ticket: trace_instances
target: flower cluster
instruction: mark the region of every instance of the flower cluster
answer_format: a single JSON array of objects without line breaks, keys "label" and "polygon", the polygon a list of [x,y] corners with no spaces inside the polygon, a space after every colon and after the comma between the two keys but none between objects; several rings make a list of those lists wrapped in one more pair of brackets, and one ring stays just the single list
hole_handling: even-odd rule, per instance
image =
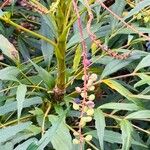
[{"label": "flower cluster", "polygon": [[[75,89],[77,93],[79,93],[81,98],[75,98],[73,102],[73,109],[75,110],[79,110],[81,113],[79,124],[79,125],[82,129],[86,124],[87,123],[92,121],[92,118],[94,113],[94,109],[95,103],[94,105],[95,95],[93,93],[95,89],[94,83],[97,79],[98,78],[96,74],[92,74],[87,77],[86,91],[85,93],[84,88],[76,87]],[[80,144],[78,143],[82,142],[79,137],[80,136],[81,136],[77,131],[75,134],[74,132],[75,139],[73,139],[73,143],[76,144]],[[88,135],[82,138],[82,139],[86,141],[88,141],[92,140],[92,136],[90,135]],[[84,74],[82,77],[83,82],[86,78]]]}]

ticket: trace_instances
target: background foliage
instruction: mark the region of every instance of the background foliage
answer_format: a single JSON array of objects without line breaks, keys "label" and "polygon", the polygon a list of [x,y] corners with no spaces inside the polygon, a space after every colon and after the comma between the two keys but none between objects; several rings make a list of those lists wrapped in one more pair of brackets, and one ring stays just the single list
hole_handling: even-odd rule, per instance
[{"label": "background foliage", "polygon": [[[88,21],[86,5],[84,0],[79,0],[78,5],[82,22],[84,38],[86,42],[88,53],[88,58],[91,62],[88,72],[97,74],[98,79],[95,83],[95,88],[94,92],[95,96],[94,104],[95,103],[93,120],[85,125],[82,132],[83,136],[92,135],[93,137],[91,141],[85,140],[82,144],[73,144],[74,135],[78,130],[78,125],[80,112],[73,109],[72,104],[75,98],[80,98],[80,95],[75,91],[75,87],[82,87],[83,83],[82,79],[83,73],[81,40],[78,28],[77,20],[77,16],[73,8],[72,1],[68,0],[64,1],[42,0],[38,2],[33,0],[29,1],[32,8],[24,1],[14,1],[4,6],[0,11],[0,47],[1,51],[0,74],[0,149],[11,150],[48,150],[52,149],[61,150],[80,150],[82,145],[83,149],[108,150],[146,150],[150,149],[150,128],[149,124],[150,120],[150,73],[149,69],[150,63],[150,41],[150,19],[149,14],[150,0],[121,0],[111,1],[109,9],[113,11],[116,15],[121,17],[123,21],[127,22],[129,27],[105,9],[94,0],[89,1],[94,17],[91,27],[91,31],[96,34],[97,38],[112,50],[121,53],[131,52],[129,57],[125,59],[117,59],[108,55],[92,43],[87,33],[86,25]],[[56,91],[56,87],[62,90],[60,96]],[[2,7],[4,2],[0,1]],[[59,9],[64,6],[66,8]]]}]

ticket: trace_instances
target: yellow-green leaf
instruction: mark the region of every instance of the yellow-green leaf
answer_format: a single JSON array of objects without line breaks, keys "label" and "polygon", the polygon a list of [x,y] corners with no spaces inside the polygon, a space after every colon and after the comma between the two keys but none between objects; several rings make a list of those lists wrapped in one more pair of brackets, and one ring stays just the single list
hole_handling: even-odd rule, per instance
[{"label": "yellow-green leaf", "polygon": [[81,58],[82,50],[80,45],[78,45],[76,49],[75,56],[73,62],[73,69],[75,72],[78,68]]},{"label": "yellow-green leaf", "polygon": [[143,106],[141,101],[138,100],[140,99],[133,97],[133,94],[127,89],[119,83],[117,81],[110,79],[105,79],[107,80],[103,80],[103,83],[107,84],[110,88],[115,90],[123,96],[127,98],[128,100],[132,101],[139,106],[143,107],[141,106]]}]

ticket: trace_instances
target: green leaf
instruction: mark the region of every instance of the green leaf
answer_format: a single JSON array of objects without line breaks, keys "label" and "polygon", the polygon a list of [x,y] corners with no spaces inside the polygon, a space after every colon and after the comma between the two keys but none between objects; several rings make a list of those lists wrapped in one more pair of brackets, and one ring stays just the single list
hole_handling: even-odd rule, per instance
[{"label": "green leaf", "polygon": [[145,84],[150,84],[150,77],[146,77],[145,79],[141,80],[134,85],[135,89],[136,88]]},{"label": "green leaf", "polygon": [[5,143],[1,143],[0,146],[0,150],[14,150],[14,146],[12,142],[7,142]]},{"label": "green leaf", "polygon": [[102,81],[106,84],[111,88],[114,89],[123,96],[127,98],[128,100],[132,101],[139,106],[143,107],[143,106],[142,102],[137,99],[138,98],[133,97],[133,94],[127,89],[119,83],[116,81],[111,79],[107,79]]},{"label": "green leaf", "polygon": [[139,2],[128,14],[125,18],[126,19],[140,12],[141,10],[150,5],[150,1],[149,0],[146,0]]},{"label": "green leaf", "polygon": [[[48,43],[43,40],[41,40],[41,47],[44,59],[46,63],[47,65],[48,63],[48,67],[50,65],[52,57],[53,57],[54,51],[54,47]],[[47,17],[43,15],[41,18],[41,32],[43,36],[44,34],[47,38],[52,39],[53,39],[54,35],[52,33],[50,26],[51,25],[46,23],[46,22],[48,18]]]},{"label": "green leaf", "polygon": [[25,97],[27,90],[27,86],[23,84],[20,84],[17,89],[16,97],[17,101],[18,117],[18,119],[20,119],[22,108],[23,110],[23,102],[25,101]]},{"label": "green leaf", "polygon": [[[17,101],[13,102],[11,102],[4,105],[0,107],[0,115],[3,115],[13,111],[16,111],[17,109]],[[32,97],[34,98],[25,99],[25,101],[23,103],[23,107],[21,108],[26,108],[32,106],[32,105],[41,104],[42,102],[42,101],[41,97]]]},{"label": "green leaf", "polygon": [[13,126],[2,128],[4,129],[0,129],[0,136],[1,134],[0,142],[4,142],[7,141],[7,140],[21,131],[22,131],[27,128],[31,125],[31,122],[27,122],[25,123],[21,123]]},{"label": "green leaf", "polygon": [[52,89],[54,85],[54,77],[44,69],[33,62],[31,60],[31,62],[37,71],[38,71],[39,75],[44,82],[48,87],[50,89]]},{"label": "green leaf", "polygon": [[42,18],[41,16],[42,20],[43,21],[49,26],[50,32],[50,36],[53,37],[57,37],[57,29],[58,31],[57,26],[55,22],[55,19],[49,14],[42,14]]},{"label": "green leaf", "polygon": [[147,75],[143,73],[141,73],[137,75],[143,80],[141,80],[134,84],[135,89],[136,88],[145,84],[146,84],[150,85],[150,76]]},{"label": "green leaf", "polygon": [[[28,145],[32,145],[30,144],[37,141],[37,139],[36,138],[33,138],[29,139],[24,142],[23,143],[18,145],[14,150],[22,150],[20,149],[24,150],[28,150],[26,149],[30,146]],[[33,150],[33,149],[32,148],[32,150]]]},{"label": "green leaf", "polygon": [[79,44],[76,49],[75,55],[74,56],[73,65],[73,69],[75,72],[78,68],[79,64],[81,60],[82,52],[81,46]]},{"label": "green leaf", "polygon": [[38,150],[38,147],[35,142],[34,142],[30,144],[26,150]]},{"label": "green leaf", "polygon": [[[128,34],[126,35],[133,34],[138,34],[136,32],[128,28],[121,28],[123,29],[118,29],[120,30],[116,33],[121,34]],[[149,28],[141,27],[136,26],[136,30],[138,30],[140,32],[144,33],[148,33],[149,35],[150,31]],[[135,39],[137,40],[133,40],[136,41],[141,41],[141,39]]]},{"label": "green leaf", "polygon": [[19,35],[18,37],[17,43],[18,45],[19,51],[26,62],[28,59],[30,59],[29,49],[28,48],[23,40]]},{"label": "green leaf", "polygon": [[[126,4],[125,0],[119,0],[121,1],[116,1],[114,5],[112,6],[112,10],[116,15],[121,16],[125,6],[126,6]],[[116,19],[112,14],[110,17],[111,22],[112,32],[115,28],[116,26],[117,28],[118,21],[119,23],[118,19]]]},{"label": "green leaf", "polygon": [[31,124],[28,128],[18,133],[14,136],[9,139],[9,141],[11,141],[15,147],[17,145],[20,143],[20,144],[24,142],[26,140],[33,137],[33,135],[37,135],[39,133],[35,133],[33,130],[33,132],[29,130],[30,126],[32,126]]},{"label": "green leaf", "polygon": [[19,61],[19,54],[17,50],[15,48],[7,39],[8,38],[5,38],[1,33],[0,36],[0,42],[1,40],[0,44],[0,48],[2,51],[2,53],[8,57],[13,60],[13,61],[18,63]]},{"label": "green leaf", "polygon": [[122,120],[120,124],[122,133],[122,150],[130,150],[131,144],[132,139],[131,136],[133,129],[131,123],[127,120]]},{"label": "green leaf", "polygon": [[126,66],[130,63],[131,63],[131,59],[130,61],[128,60],[117,60],[115,59],[113,60],[109,63],[107,64],[101,75],[101,79],[102,79],[107,76],[119,70],[120,69],[121,69]]},{"label": "green leaf", "polygon": [[[111,130],[105,130],[104,138],[104,142],[105,141],[112,144],[118,143],[116,144],[122,144],[121,134],[117,132],[115,132]],[[135,139],[131,139],[131,144],[139,146],[146,148],[148,147],[144,144],[134,140]],[[87,132],[86,135],[89,134],[96,138],[97,140],[98,138],[97,133],[98,132],[94,130],[94,131]]]},{"label": "green leaf", "polygon": [[112,103],[107,103],[102,105],[99,107],[97,108],[104,109],[109,109],[122,110],[126,110],[131,111],[138,110],[141,108],[136,105],[132,103],[116,103],[110,102]]},{"label": "green leaf", "polygon": [[150,77],[146,77],[145,79],[141,80],[135,84],[134,83],[134,88],[136,88],[145,84],[150,84]]},{"label": "green leaf", "polygon": [[57,116],[51,115],[49,117],[50,122],[51,120],[52,125],[43,136],[38,143],[38,148],[39,150],[45,148],[48,143],[51,142],[54,148],[54,149],[59,150],[71,150],[72,148],[72,141],[71,136],[67,127],[64,121],[64,117],[62,115],[59,119]]},{"label": "green leaf", "polygon": [[[74,144],[72,150],[80,150],[80,144]],[[84,150],[84,147],[83,148]]]},{"label": "green leaf", "polygon": [[127,119],[148,119],[149,118],[150,120],[150,110],[142,110],[140,111],[139,111],[132,113],[125,117]]},{"label": "green leaf", "polygon": [[[101,35],[99,36],[102,37],[107,33],[107,30],[110,30],[110,25],[106,25],[102,27],[101,28],[102,23],[98,23],[100,24],[95,24],[91,27],[91,31],[94,33],[97,32]],[[76,33],[72,36],[67,44],[67,49],[71,47],[76,44],[81,42],[80,35],[78,31],[77,33]],[[84,40],[85,39],[87,39],[89,37],[87,31],[86,27],[85,29],[83,29]]]},{"label": "green leaf", "polygon": [[105,118],[102,111],[100,109],[96,109],[94,113],[95,124],[95,128],[96,128],[99,141],[101,149],[102,150],[104,150],[104,133],[106,125],[105,122]]},{"label": "green leaf", "polygon": [[150,95],[146,95],[139,94],[135,95],[130,95],[131,98],[135,98],[140,99],[150,100]]},{"label": "green leaf", "polygon": [[0,70],[0,79],[3,80],[8,80],[15,81],[19,82],[17,78],[16,78],[19,73],[19,71],[16,67],[10,66],[8,67],[7,67],[3,69]]},{"label": "green leaf", "polygon": [[147,56],[142,59],[142,60],[135,69],[134,72],[137,72],[139,69],[144,68],[150,66],[150,55],[147,55]]}]

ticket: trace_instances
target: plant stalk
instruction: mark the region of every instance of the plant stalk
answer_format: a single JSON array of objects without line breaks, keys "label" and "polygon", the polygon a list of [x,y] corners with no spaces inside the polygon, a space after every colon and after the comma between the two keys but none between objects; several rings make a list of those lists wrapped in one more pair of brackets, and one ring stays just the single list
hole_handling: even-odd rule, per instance
[{"label": "plant stalk", "polygon": [[69,12],[66,12],[70,9],[68,3],[71,3],[71,1],[69,0],[67,4],[65,1],[60,0],[60,2],[58,6],[55,18],[56,18],[56,22],[58,30],[57,47],[55,48],[55,52],[57,60],[57,76],[56,85],[54,90],[55,100],[58,101],[63,99],[63,96],[65,92],[66,76],[66,65],[65,60],[66,44],[68,35],[69,27],[66,31],[66,26],[68,19],[66,22],[66,14]]}]

